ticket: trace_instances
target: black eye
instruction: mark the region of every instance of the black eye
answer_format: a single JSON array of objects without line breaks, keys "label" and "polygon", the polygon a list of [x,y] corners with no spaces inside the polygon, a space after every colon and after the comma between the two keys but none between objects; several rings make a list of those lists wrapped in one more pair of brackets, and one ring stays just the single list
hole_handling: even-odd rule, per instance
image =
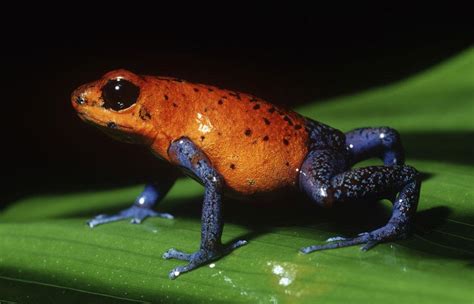
[{"label": "black eye", "polygon": [[103,86],[102,91],[102,97],[104,101],[103,107],[107,109],[120,110],[127,108],[136,103],[140,91],[139,87],[128,81],[124,79],[117,78],[117,79],[110,80]]}]

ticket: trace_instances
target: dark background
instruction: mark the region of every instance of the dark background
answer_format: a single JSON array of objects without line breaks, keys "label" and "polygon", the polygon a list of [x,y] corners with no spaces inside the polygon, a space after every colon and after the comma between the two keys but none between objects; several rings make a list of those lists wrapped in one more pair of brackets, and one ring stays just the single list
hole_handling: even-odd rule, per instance
[{"label": "dark background", "polygon": [[154,10],[138,13],[125,5],[117,4],[119,12],[105,10],[99,14],[90,15],[94,9],[84,4],[65,13],[41,13],[30,7],[30,13],[21,12],[22,18],[11,21],[2,21],[2,151],[2,175],[0,207],[24,195],[42,192],[61,192],[141,182],[160,171],[161,166],[145,149],[116,142],[79,120],[71,108],[69,100],[70,93],[79,85],[96,79],[109,70],[123,67],[138,73],[179,77],[189,81],[213,84],[225,88],[251,93],[276,103],[292,107],[393,82],[423,70],[456,54],[472,44],[474,34],[470,15],[463,16],[461,7],[454,15],[444,11],[428,19],[426,10],[405,15],[391,10],[359,13],[349,11],[330,14],[309,8],[307,13],[256,14],[251,10],[236,13],[231,7],[209,12]]}]

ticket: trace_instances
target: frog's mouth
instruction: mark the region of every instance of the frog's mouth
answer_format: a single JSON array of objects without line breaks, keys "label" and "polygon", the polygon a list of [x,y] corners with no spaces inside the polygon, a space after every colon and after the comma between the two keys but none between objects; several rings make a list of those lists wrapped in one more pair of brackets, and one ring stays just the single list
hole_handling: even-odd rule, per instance
[{"label": "frog's mouth", "polygon": [[107,134],[109,136],[119,141],[127,143],[138,143],[138,141],[137,136],[131,133],[126,130],[124,130],[124,128],[128,128],[129,130],[132,129],[124,126],[120,126],[112,122],[110,122],[105,125],[94,125],[97,127],[103,132]]},{"label": "frog's mouth", "polygon": [[96,127],[111,137],[117,140],[128,143],[137,143],[136,136],[133,136],[133,128],[122,124],[120,124],[114,121],[106,121],[95,118],[88,115],[85,112],[79,111],[77,113],[80,118],[85,122],[90,125],[92,125]]},{"label": "frog's mouth", "polygon": [[114,130],[114,129],[119,130],[133,130],[133,128],[122,124],[120,124],[115,121],[109,120],[111,121],[106,121],[92,117],[81,111],[77,111],[78,116],[85,122],[99,127],[105,127]]}]

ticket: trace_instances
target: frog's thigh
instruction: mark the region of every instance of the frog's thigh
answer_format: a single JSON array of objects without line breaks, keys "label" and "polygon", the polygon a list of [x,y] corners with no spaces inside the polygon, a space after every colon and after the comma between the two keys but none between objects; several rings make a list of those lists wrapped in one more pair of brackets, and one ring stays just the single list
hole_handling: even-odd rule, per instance
[{"label": "frog's thigh", "polygon": [[344,154],[331,150],[316,150],[309,153],[300,170],[300,187],[305,192],[318,204],[325,207],[330,207],[335,201],[345,201],[365,199],[382,199],[387,198],[391,199],[401,190],[404,185],[413,180],[418,176],[416,170],[408,166],[372,166],[347,170],[347,161],[344,157]]},{"label": "frog's thigh", "polygon": [[300,169],[299,181],[300,187],[315,203],[323,207],[329,207],[333,204],[335,197],[332,190],[331,179],[338,174],[344,172],[346,168],[346,161],[343,154],[332,150],[312,150],[307,156]]}]

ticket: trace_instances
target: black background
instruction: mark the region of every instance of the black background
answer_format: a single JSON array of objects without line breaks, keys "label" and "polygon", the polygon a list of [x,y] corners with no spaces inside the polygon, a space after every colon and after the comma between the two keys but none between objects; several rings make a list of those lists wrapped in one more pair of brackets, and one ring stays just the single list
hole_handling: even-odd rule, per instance
[{"label": "black background", "polygon": [[250,7],[238,12],[232,7],[213,8],[204,13],[182,5],[180,10],[152,7],[135,10],[129,5],[117,3],[98,12],[94,6],[84,4],[58,13],[29,6],[28,11],[5,11],[4,15],[12,14],[15,18],[2,20],[2,168],[1,205],[28,194],[42,192],[59,192],[140,182],[160,171],[161,166],[145,149],[116,142],[78,120],[70,105],[69,96],[77,86],[98,78],[107,71],[118,68],[126,68],[138,73],[179,77],[190,81],[213,84],[225,88],[251,93],[273,102],[291,107],[390,83],[423,70],[465,49],[472,43],[473,31],[470,15],[463,16],[461,7],[455,13],[441,12],[434,16],[423,10],[407,14],[391,10],[354,12],[349,10],[329,13],[310,7],[299,12],[273,13],[268,10],[258,14]]}]

